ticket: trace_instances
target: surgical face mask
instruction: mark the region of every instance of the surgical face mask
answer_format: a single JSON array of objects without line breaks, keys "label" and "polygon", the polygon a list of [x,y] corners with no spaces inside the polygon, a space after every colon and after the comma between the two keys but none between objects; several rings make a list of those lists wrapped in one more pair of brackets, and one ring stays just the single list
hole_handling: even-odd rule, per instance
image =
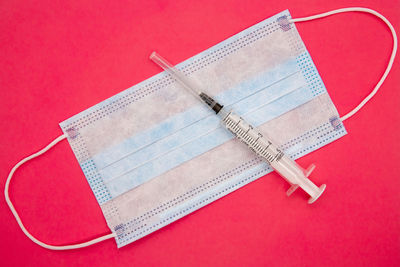
[{"label": "surgical face mask", "polygon": [[[272,171],[268,165],[235,140],[220,124],[219,119],[189,94],[185,93],[177,82],[167,74],[163,72],[112,97],[60,123],[63,134],[43,149],[19,162],[11,171],[6,184],[6,200],[25,234],[37,244],[50,249],[69,249],[87,246],[114,237],[119,248],[155,231]],[[386,19],[374,11],[368,9],[352,8],[332,12],[360,11],[371,13],[383,19],[392,31],[394,39],[394,49],[386,72],[372,93],[352,112],[340,118],[312,61],[295,27],[294,22],[316,18],[292,19],[288,11],[282,12],[249,28],[181,63],[177,67],[189,78],[200,83],[220,101],[234,110],[248,121],[273,138],[283,151],[295,160],[347,134],[342,121],[355,113],[374,95],[390,70],[397,48],[397,40],[393,28]],[[25,162],[45,152],[54,145],[66,137],[101,208],[112,233],[81,244],[65,246],[50,246],[36,239],[25,229],[8,196],[8,191],[10,180],[16,169]],[[333,13],[324,13],[318,17],[328,16]]]}]

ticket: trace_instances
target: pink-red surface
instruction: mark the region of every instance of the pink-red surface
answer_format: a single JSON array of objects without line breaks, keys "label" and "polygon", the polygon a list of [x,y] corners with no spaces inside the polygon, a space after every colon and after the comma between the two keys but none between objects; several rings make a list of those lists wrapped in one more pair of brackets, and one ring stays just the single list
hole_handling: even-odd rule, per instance
[{"label": "pink-red surface", "polygon": [[[299,191],[289,198],[284,195],[289,185],[275,174],[270,174],[154,233],[119,250],[112,239],[80,250],[56,252],[44,249],[34,244],[21,232],[2,197],[0,201],[0,255],[2,266],[41,266],[45,265],[68,266],[225,266],[263,265],[276,266],[400,266],[400,163],[399,143],[400,71],[398,59],[389,77],[375,98],[345,124],[349,134],[335,142],[298,160],[301,165],[317,164],[312,179],[318,184],[327,183],[327,191],[313,206],[306,203],[307,196]],[[366,6],[381,12],[400,30],[400,1],[312,1],[210,1],[186,1],[0,1],[0,186],[3,190],[8,172],[17,161],[40,148],[60,134],[59,122],[159,72],[159,68],[149,61],[148,56],[155,49],[174,62],[180,62],[248,27],[285,9],[289,9],[295,18],[347,6]],[[63,142],[47,153],[19,169],[11,185],[11,197],[27,228],[40,239],[51,244],[66,244],[84,241],[109,232],[99,207],[67,142]],[[340,114],[345,114],[367,95],[384,71],[392,46],[391,34],[381,21],[372,16],[358,13],[349,13],[296,25]]]}]

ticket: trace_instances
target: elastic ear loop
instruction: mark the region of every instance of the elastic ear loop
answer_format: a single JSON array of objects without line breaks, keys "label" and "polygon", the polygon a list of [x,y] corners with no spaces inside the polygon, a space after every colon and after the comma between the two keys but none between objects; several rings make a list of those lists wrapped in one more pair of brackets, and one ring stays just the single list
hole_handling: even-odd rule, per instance
[{"label": "elastic ear loop", "polygon": [[[53,250],[66,250],[86,247],[111,238],[113,238],[117,235],[114,232],[95,239],[82,243],[72,245],[60,246],[49,245],[38,240],[29,233],[23,224],[9,197],[9,185],[15,171],[23,164],[30,160],[43,154],[59,142],[68,137],[64,134],[57,138],[41,150],[25,158],[16,164],[9,173],[5,186],[5,199],[18,224],[25,235],[35,243],[45,248]],[[363,101],[347,114],[341,117],[342,122],[352,116],[362,108],[377,92],[386,78],[392,67],[397,50],[397,35],[391,23],[381,14],[371,9],[359,7],[351,7],[349,8],[343,8],[307,17],[302,18],[290,19],[289,22],[302,22],[321,18],[339,13],[350,12],[360,12],[369,13],[381,19],[389,28],[392,34],[393,40],[393,49],[386,69],[384,73],[373,90]]]},{"label": "elastic ear loop", "polygon": [[383,83],[390,71],[392,67],[395,57],[397,50],[398,42],[396,33],[394,28],[390,22],[381,14],[373,10],[368,8],[356,7],[350,7],[348,8],[343,8],[311,16],[307,17],[301,18],[290,19],[289,22],[302,22],[321,18],[329,16],[335,14],[347,12],[362,12],[371,14],[381,19],[389,28],[392,34],[393,40],[393,46],[391,55],[386,69],[384,73],[370,94],[366,96],[360,104],[359,104],[352,110],[340,118],[342,121],[346,120],[352,116],[362,108],[377,92]]},{"label": "elastic ear loop", "polygon": [[85,242],[77,244],[70,245],[60,246],[49,245],[38,240],[26,229],[21,220],[9,197],[9,188],[10,182],[16,170],[23,164],[30,160],[39,156],[43,154],[58,143],[68,137],[64,134],[58,137],[45,147],[39,151],[25,158],[19,162],[14,166],[10,172],[6,181],[4,195],[5,193],[5,198],[8,205],[18,224],[25,235],[35,243],[45,248],[52,250],[67,250],[81,248],[86,247],[105,240],[115,237],[117,235],[114,233],[108,234],[92,240]]}]

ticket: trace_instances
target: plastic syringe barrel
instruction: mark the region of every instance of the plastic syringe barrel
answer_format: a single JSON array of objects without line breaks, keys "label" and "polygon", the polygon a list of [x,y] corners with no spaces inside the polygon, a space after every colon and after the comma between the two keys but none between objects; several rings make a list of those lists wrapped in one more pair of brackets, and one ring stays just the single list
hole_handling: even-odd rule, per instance
[{"label": "plastic syringe barrel", "polygon": [[309,203],[312,203],[318,199],[325,189],[326,185],[324,184],[318,187],[307,178],[314,168],[314,164],[307,170],[305,170],[299,166],[296,162],[286,155],[273,143],[269,137],[262,133],[256,128],[247,123],[244,119],[237,115],[232,111],[228,112],[221,112],[221,114],[227,113],[222,119],[222,122],[227,129],[232,133],[241,141],[247,145],[251,150],[261,157],[279,174],[288,182],[291,184],[291,188],[287,192],[288,196],[294,192],[299,186],[310,196]]}]

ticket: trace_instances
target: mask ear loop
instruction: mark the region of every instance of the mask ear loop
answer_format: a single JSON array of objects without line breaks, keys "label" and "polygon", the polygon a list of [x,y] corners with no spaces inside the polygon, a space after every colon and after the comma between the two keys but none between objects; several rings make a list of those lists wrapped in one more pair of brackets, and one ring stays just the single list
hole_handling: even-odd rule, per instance
[{"label": "mask ear loop", "polygon": [[10,182],[16,170],[22,165],[30,160],[39,156],[43,154],[58,143],[68,137],[64,134],[58,137],[45,147],[39,151],[25,158],[19,162],[14,166],[10,172],[6,181],[4,195],[5,193],[5,198],[8,205],[18,224],[25,235],[35,243],[45,248],[52,250],[67,250],[81,248],[89,246],[108,239],[115,237],[116,235],[115,233],[111,233],[89,241],[77,244],[70,245],[60,246],[49,245],[40,241],[33,236],[25,227],[20,218],[9,197],[9,188]]},{"label": "mask ear loop", "polygon": [[365,97],[360,104],[359,104],[352,110],[340,118],[342,121],[346,120],[352,116],[362,108],[377,92],[383,83],[389,73],[391,69],[396,55],[398,43],[397,36],[394,28],[390,22],[382,15],[374,10],[368,8],[356,7],[350,7],[348,8],[343,8],[311,16],[302,18],[289,19],[288,21],[293,23],[297,22],[301,22],[308,21],[321,18],[340,13],[349,12],[362,12],[371,14],[377,17],[383,21],[387,25],[390,30],[392,34],[393,40],[393,46],[391,55],[388,64],[384,73],[370,94]]}]

